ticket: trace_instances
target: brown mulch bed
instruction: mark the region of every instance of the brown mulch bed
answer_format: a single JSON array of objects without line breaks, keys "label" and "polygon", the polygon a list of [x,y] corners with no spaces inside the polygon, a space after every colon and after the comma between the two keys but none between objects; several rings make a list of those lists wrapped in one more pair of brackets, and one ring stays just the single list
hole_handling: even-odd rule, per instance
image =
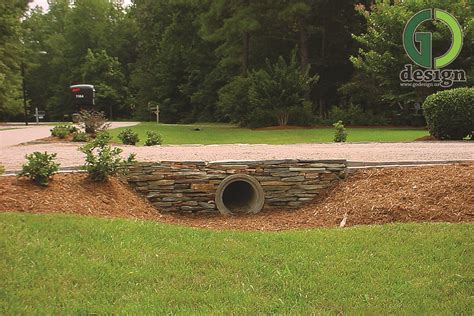
[{"label": "brown mulch bed", "polygon": [[143,198],[139,196],[125,184],[116,178],[112,178],[106,183],[95,183],[90,181],[85,173],[62,173],[54,176],[47,187],[42,187],[34,184],[27,179],[8,176],[0,177],[0,211],[6,212],[11,211],[37,213],[69,213],[107,217],[118,217],[148,219],[155,219],[159,217],[156,210]]},{"label": "brown mulch bed", "polygon": [[419,222],[432,221],[455,222],[474,222],[474,164],[372,169],[361,170],[339,183],[323,197],[304,208],[292,211],[284,210],[265,210],[255,215],[223,216],[216,214],[179,214],[159,213],[125,184],[113,178],[106,184],[91,183],[84,174],[60,174],[55,176],[49,187],[44,188],[33,185],[28,180],[11,177],[0,177],[0,211],[15,211],[41,213],[74,213],[99,216],[150,219],[173,224],[216,229],[259,230],[278,230],[320,227],[337,227],[346,216],[346,226],[400,222]]}]

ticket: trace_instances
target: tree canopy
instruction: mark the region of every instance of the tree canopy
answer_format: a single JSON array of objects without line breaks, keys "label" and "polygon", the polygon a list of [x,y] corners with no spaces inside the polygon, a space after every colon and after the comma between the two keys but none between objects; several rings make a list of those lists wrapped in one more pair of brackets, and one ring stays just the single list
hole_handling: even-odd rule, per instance
[{"label": "tree canopy", "polygon": [[[24,80],[29,107],[45,110],[50,119],[66,119],[78,109],[73,106],[68,88],[70,84],[85,83],[96,85],[96,107],[112,118],[152,119],[151,107],[159,106],[163,122],[223,121],[255,126],[278,123],[268,117],[271,112],[287,113],[278,119],[279,123],[300,124],[324,122],[334,109],[338,111],[355,107],[372,115],[388,115],[396,111],[403,113],[415,103],[420,103],[437,89],[399,87],[399,72],[409,60],[402,45],[402,32],[408,19],[422,8],[435,6],[451,12],[461,23],[465,37],[463,50],[452,67],[466,69],[469,79],[473,74],[472,66],[474,22],[472,7],[468,1],[396,1],[352,0],[344,1],[322,0],[135,0],[126,8],[121,0],[49,0],[49,11],[38,8],[28,9],[28,0],[0,1],[0,114],[3,119],[21,119],[21,64],[25,66]],[[450,31],[439,22],[422,26],[433,33],[434,46],[437,54],[449,48]]]}]

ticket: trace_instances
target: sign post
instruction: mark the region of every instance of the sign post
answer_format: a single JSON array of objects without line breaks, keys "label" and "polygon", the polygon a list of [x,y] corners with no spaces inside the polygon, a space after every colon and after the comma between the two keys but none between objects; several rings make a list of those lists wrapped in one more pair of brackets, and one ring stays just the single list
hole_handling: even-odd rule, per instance
[{"label": "sign post", "polygon": [[159,122],[159,104],[158,106],[157,104],[155,113],[156,115],[156,121],[158,125]]}]

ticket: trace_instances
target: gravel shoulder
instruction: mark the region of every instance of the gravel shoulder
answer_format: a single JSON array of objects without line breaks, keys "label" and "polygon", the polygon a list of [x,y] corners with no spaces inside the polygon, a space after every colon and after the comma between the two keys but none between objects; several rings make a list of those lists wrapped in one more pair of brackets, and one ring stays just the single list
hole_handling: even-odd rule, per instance
[{"label": "gravel shoulder", "polygon": [[[275,145],[234,144],[224,145],[177,145],[148,147],[120,146],[124,151],[123,156],[136,152],[138,161],[157,161],[174,160],[179,161],[202,160],[206,161],[239,160],[284,159],[346,159],[350,161],[379,162],[433,161],[470,160],[474,160],[474,142],[412,142],[408,143],[345,143],[309,144]],[[9,171],[21,169],[25,155],[34,151],[42,151],[55,152],[62,167],[72,167],[81,165],[84,160],[83,154],[77,150],[80,144],[72,143],[48,143],[46,144],[35,144],[19,145],[0,148],[0,162]]]}]

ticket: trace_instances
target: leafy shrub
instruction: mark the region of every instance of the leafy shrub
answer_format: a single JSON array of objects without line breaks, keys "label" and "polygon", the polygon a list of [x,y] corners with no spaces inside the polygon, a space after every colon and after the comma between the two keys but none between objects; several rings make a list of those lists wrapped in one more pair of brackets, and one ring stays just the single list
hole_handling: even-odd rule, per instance
[{"label": "leafy shrub", "polygon": [[139,138],[138,133],[134,132],[132,129],[128,128],[127,128],[123,130],[118,134],[118,138],[122,141],[123,144],[130,145],[134,145],[139,142]]},{"label": "leafy shrub", "polygon": [[303,107],[297,107],[290,110],[289,114],[289,118],[288,125],[305,126],[309,126],[314,125],[316,121],[316,117],[313,112],[312,109],[312,103],[308,101],[304,101],[303,103]]},{"label": "leafy shrub", "polygon": [[296,51],[293,50],[290,63],[287,63],[281,55],[275,64],[271,65],[268,59],[266,61],[266,68],[257,71],[253,71],[250,75],[252,82],[249,91],[249,96],[250,104],[256,109],[274,113],[275,114],[279,125],[287,125],[291,112],[296,108],[302,108],[306,95],[317,81],[319,76],[309,76],[309,67],[303,74],[296,59]]},{"label": "leafy shrub", "polygon": [[87,142],[89,139],[89,137],[87,133],[79,131],[78,131],[74,133],[73,132],[73,136],[72,140],[75,142]]},{"label": "leafy shrub", "polygon": [[62,138],[60,139],[64,139],[64,138],[75,130],[77,130],[78,129],[74,126],[69,124],[62,124],[64,125],[59,125],[55,126],[51,129],[50,130],[52,136]]},{"label": "leafy shrub", "polygon": [[85,165],[84,163],[83,169],[87,171],[91,180],[98,182],[102,182],[107,180],[109,176],[114,176],[122,171],[126,171],[128,165],[135,161],[135,155],[132,154],[126,159],[121,158],[122,149],[118,148],[112,148],[109,144],[111,137],[106,131],[98,134],[96,138],[92,140],[79,149],[86,155]]},{"label": "leafy shrub", "polygon": [[5,167],[4,166],[0,164],[0,175],[4,174],[5,172]]},{"label": "leafy shrub", "polygon": [[219,90],[219,98],[217,104],[219,112],[222,112],[227,119],[234,123],[238,123],[243,126],[247,126],[249,122],[253,118],[251,115],[253,108],[249,100],[249,90],[251,85],[251,81],[248,77],[236,76],[226,85]]},{"label": "leafy shrub", "polygon": [[344,126],[342,121],[339,121],[333,124],[334,128],[335,126],[335,131],[334,142],[345,142],[348,134]]},{"label": "leafy shrub", "polygon": [[94,135],[98,133],[106,130],[110,127],[110,123],[108,123],[104,113],[102,112],[82,110],[78,114],[78,119],[79,123],[86,133],[94,136]]},{"label": "leafy shrub", "polygon": [[425,101],[422,105],[430,134],[438,139],[459,140],[468,137],[473,138],[474,124],[474,88],[458,88],[454,89],[441,91],[427,97]]},{"label": "leafy shrub", "polygon": [[163,141],[163,139],[162,135],[155,131],[147,131],[146,134],[147,134],[147,138],[145,142],[145,146],[148,146],[161,145]]},{"label": "leafy shrub", "polygon": [[346,108],[335,106],[329,111],[327,123],[341,121],[345,122],[350,125],[370,125],[368,126],[377,125],[387,125],[389,122],[387,118],[383,115],[378,115],[370,111],[364,111],[360,106],[351,104]]},{"label": "leafy shrub", "polygon": [[57,155],[56,153],[51,154],[38,152],[32,152],[34,153],[25,156],[27,163],[22,166],[22,170],[18,176],[25,176],[31,179],[37,184],[45,186],[48,185],[48,181],[51,176],[59,170],[59,164],[55,163],[54,161]]},{"label": "leafy shrub", "polygon": [[263,127],[274,126],[276,121],[277,121],[277,117],[275,113],[274,114],[271,110],[261,109],[255,109],[252,113],[252,114],[248,121],[245,125],[246,126],[250,128],[256,128]]}]

